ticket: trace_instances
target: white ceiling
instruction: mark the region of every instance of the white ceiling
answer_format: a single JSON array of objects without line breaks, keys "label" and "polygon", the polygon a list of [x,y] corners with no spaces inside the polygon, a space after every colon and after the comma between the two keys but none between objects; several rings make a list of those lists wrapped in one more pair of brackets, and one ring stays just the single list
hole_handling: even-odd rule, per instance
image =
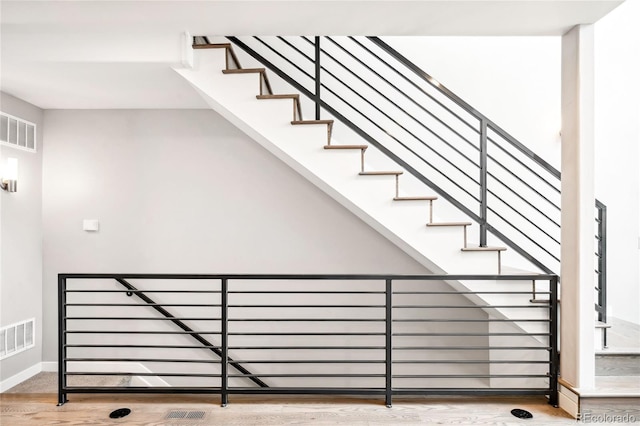
[{"label": "white ceiling", "polygon": [[86,108],[206,108],[205,102],[170,68],[181,61],[181,34],[186,31],[193,35],[347,35],[560,35],[576,24],[595,22],[620,4],[622,0],[412,0],[407,1],[331,0],[273,0],[127,1],[23,1],[1,0],[0,5],[1,40],[0,89],[43,108],[81,109]]}]

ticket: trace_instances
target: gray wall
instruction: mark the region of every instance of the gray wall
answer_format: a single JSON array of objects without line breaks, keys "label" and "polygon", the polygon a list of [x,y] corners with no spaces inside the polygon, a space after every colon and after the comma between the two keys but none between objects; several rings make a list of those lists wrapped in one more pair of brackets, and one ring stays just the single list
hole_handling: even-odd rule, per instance
[{"label": "gray wall", "polygon": [[[56,274],[64,272],[304,273],[428,273],[425,269],[380,235],[258,145],[213,111],[205,110],[50,110],[45,112],[46,140],[44,171],[44,271],[43,280],[45,331],[43,361],[56,361]],[[82,219],[99,219],[100,231],[94,234],[82,231]]]},{"label": "gray wall", "polygon": [[42,156],[42,136],[43,110],[10,95],[0,92],[0,109],[4,112],[35,123],[37,127],[37,141],[38,153],[33,153],[6,146],[0,144],[0,164],[4,165],[7,157],[18,158],[18,192],[14,193],[0,192],[0,324],[4,326],[32,318],[36,318],[36,346],[26,351],[0,361],[0,380],[4,380],[40,362],[42,353]]}]

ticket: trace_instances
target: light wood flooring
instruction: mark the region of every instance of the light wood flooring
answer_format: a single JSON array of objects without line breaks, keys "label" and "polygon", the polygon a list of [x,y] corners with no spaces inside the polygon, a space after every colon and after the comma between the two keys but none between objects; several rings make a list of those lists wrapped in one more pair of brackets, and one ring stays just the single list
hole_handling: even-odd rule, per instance
[{"label": "light wood flooring", "polygon": [[[153,425],[187,426],[220,425],[262,425],[433,425],[437,424],[462,425],[553,425],[558,424],[575,425],[576,421],[572,419],[561,410],[548,405],[544,397],[474,398],[395,398],[393,408],[385,407],[382,398],[330,397],[285,397],[231,396],[229,405],[225,408],[219,407],[219,396],[85,395],[70,395],[70,401],[62,407],[56,407],[56,394],[1,394],[0,399],[0,422],[2,426],[73,425],[126,425],[130,426]],[[176,412],[201,412],[202,419],[172,419],[167,417]],[[109,413],[124,406],[133,410],[129,416],[119,419],[109,419]],[[510,412],[514,408],[526,409],[533,414],[533,418],[525,420],[514,417]]]}]

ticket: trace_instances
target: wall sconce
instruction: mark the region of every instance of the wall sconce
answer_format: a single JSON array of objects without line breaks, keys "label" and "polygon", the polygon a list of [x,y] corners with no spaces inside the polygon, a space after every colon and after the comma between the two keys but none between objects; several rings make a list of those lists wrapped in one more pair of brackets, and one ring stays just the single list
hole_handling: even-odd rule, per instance
[{"label": "wall sconce", "polygon": [[0,179],[0,187],[4,190],[10,192],[16,192],[17,190],[18,159],[14,158],[8,158],[5,166],[2,171],[2,175]]}]

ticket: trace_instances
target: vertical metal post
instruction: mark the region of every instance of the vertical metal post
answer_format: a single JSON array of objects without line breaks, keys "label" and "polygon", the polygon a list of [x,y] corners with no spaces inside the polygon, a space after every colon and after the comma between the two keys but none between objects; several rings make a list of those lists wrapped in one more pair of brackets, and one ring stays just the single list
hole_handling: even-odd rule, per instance
[{"label": "vertical metal post", "polygon": [[64,278],[60,275],[58,275],[58,405],[59,407],[67,402],[66,383],[66,315],[66,278]]},{"label": "vertical metal post", "polygon": [[483,118],[480,122],[480,180],[479,178],[480,186],[480,216],[481,220],[480,225],[480,235],[479,239],[480,243],[480,247],[486,247],[487,243],[487,121]]},{"label": "vertical metal post", "polygon": [[222,351],[221,360],[221,406],[226,407],[228,403],[228,280],[224,277],[221,281],[221,353]]},{"label": "vertical metal post", "polygon": [[555,276],[550,279],[550,311],[549,340],[550,348],[549,360],[550,364],[549,381],[549,404],[558,407],[558,383],[559,367],[558,344],[558,277]]},{"label": "vertical metal post", "polygon": [[385,292],[386,297],[385,306],[386,310],[385,321],[386,326],[385,333],[386,338],[385,347],[386,352],[385,357],[385,365],[386,369],[385,374],[386,381],[385,388],[385,400],[386,406],[390,408],[392,405],[392,280],[387,278]]},{"label": "vertical metal post", "polygon": [[320,56],[321,58],[320,37],[316,35],[315,40],[315,93],[316,97],[315,108],[315,119],[320,121],[320,105],[319,103],[321,87],[320,77],[321,71]]},{"label": "vertical metal post", "polygon": [[[599,227],[599,245],[600,249],[599,268],[600,273],[598,278],[599,296],[599,303],[600,307],[599,318],[601,322],[606,323],[607,321],[607,243],[607,207],[603,204],[599,202]],[[607,328],[603,328],[603,347],[607,348]]]}]

